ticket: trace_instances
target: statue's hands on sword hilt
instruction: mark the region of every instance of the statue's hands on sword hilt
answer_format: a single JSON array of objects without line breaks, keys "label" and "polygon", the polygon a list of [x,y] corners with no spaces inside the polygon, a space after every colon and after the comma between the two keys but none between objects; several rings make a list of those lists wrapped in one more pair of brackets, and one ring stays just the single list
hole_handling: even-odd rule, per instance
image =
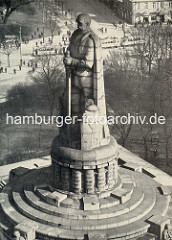
[{"label": "statue's hands on sword hilt", "polygon": [[68,49],[64,54],[63,62],[67,70],[68,68],[68,71],[72,63],[72,59],[70,55],[70,51]]}]

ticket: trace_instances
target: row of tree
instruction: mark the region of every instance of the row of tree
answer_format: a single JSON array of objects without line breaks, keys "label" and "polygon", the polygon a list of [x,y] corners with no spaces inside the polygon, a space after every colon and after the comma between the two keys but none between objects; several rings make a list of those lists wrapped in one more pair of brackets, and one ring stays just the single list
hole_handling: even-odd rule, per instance
[{"label": "row of tree", "polygon": [[30,4],[32,2],[34,2],[34,0],[16,0],[18,1],[14,0],[1,0],[0,3],[0,17],[3,24],[6,24],[8,19],[12,13],[22,6]]},{"label": "row of tree", "polygon": [[172,142],[172,126],[169,124],[172,117],[171,107],[172,97],[172,67],[171,42],[172,38],[171,31],[168,26],[148,26],[140,26],[131,30],[130,33],[133,37],[138,39],[138,35],[143,40],[142,44],[135,44],[132,49],[123,51],[123,54],[114,52],[112,52],[106,63],[105,78],[105,82],[107,94],[109,114],[113,114],[116,116],[127,116],[129,112],[132,115],[147,116],[147,120],[156,113],[159,116],[164,116],[166,120],[166,123],[162,125],[155,124],[140,124],[134,125],[132,121],[128,124],[114,124],[112,129],[123,146],[130,146],[134,141],[139,149],[140,143],[144,148],[144,155],[142,155],[146,160],[150,160],[152,156],[156,158],[157,150],[160,151],[161,158],[164,158],[164,162],[168,165],[172,162],[172,154],[171,150]]}]

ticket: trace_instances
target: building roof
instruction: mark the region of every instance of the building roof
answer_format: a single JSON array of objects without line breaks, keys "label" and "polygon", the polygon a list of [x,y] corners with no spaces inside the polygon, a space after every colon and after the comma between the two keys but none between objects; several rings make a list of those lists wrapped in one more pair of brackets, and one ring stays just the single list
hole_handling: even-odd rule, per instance
[{"label": "building roof", "polygon": [[137,2],[141,2],[139,3],[144,2],[172,2],[172,0],[129,0],[129,1],[134,3]]}]

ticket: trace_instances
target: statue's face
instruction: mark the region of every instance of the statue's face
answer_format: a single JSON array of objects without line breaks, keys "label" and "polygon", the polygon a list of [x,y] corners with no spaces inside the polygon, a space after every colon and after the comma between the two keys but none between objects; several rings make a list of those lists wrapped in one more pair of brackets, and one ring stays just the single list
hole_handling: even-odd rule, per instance
[{"label": "statue's face", "polygon": [[77,22],[77,25],[79,29],[83,31],[84,30],[88,28],[88,23],[87,25],[84,21],[81,21]]},{"label": "statue's face", "polygon": [[83,31],[90,27],[91,21],[91,17],[90,19],[89,15],[85,14],[82,14],[78,15],[78,16],[76,20],[78,28]]}]

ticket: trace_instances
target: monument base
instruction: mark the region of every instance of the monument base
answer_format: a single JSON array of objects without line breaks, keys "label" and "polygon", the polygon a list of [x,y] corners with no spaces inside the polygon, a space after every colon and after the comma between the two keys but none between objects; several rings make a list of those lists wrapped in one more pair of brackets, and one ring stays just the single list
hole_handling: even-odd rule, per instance
[{"label": "monument base", "polygon": [[[12,232],[15,228],[23,234],[25,228],[30,240],[34,240],[35,235],[37,239],[45,239],[58,240],[67,239],[71,240],[76,239],[122,239],[136,239],[140,236],[149,231],[150,227],[154,227],[149,220],[154,215],[164,215],[167,210],[169,202],[168,196],[161,195],[158,190],[159,185],[149,177],[137,171],[132,171],[123,168],[119,168],[119,181],[111,194],[100,196],[99,193],[89,194],[81,194],[81,198],[75,197],[79,195],[72,192],[67,193],[65,191],[52,188],[51,173],[51,168],[45,168],[32,170],[23,175],[19,176],[8,184],[3,188],[3,192],[0,194],[1,212],[1,224],[8,232]],[[28,231],[30,224],[33,226]],[[104,193],[109,192],[106,189]],[[25,227],[22,223],[26,223]]]}]

